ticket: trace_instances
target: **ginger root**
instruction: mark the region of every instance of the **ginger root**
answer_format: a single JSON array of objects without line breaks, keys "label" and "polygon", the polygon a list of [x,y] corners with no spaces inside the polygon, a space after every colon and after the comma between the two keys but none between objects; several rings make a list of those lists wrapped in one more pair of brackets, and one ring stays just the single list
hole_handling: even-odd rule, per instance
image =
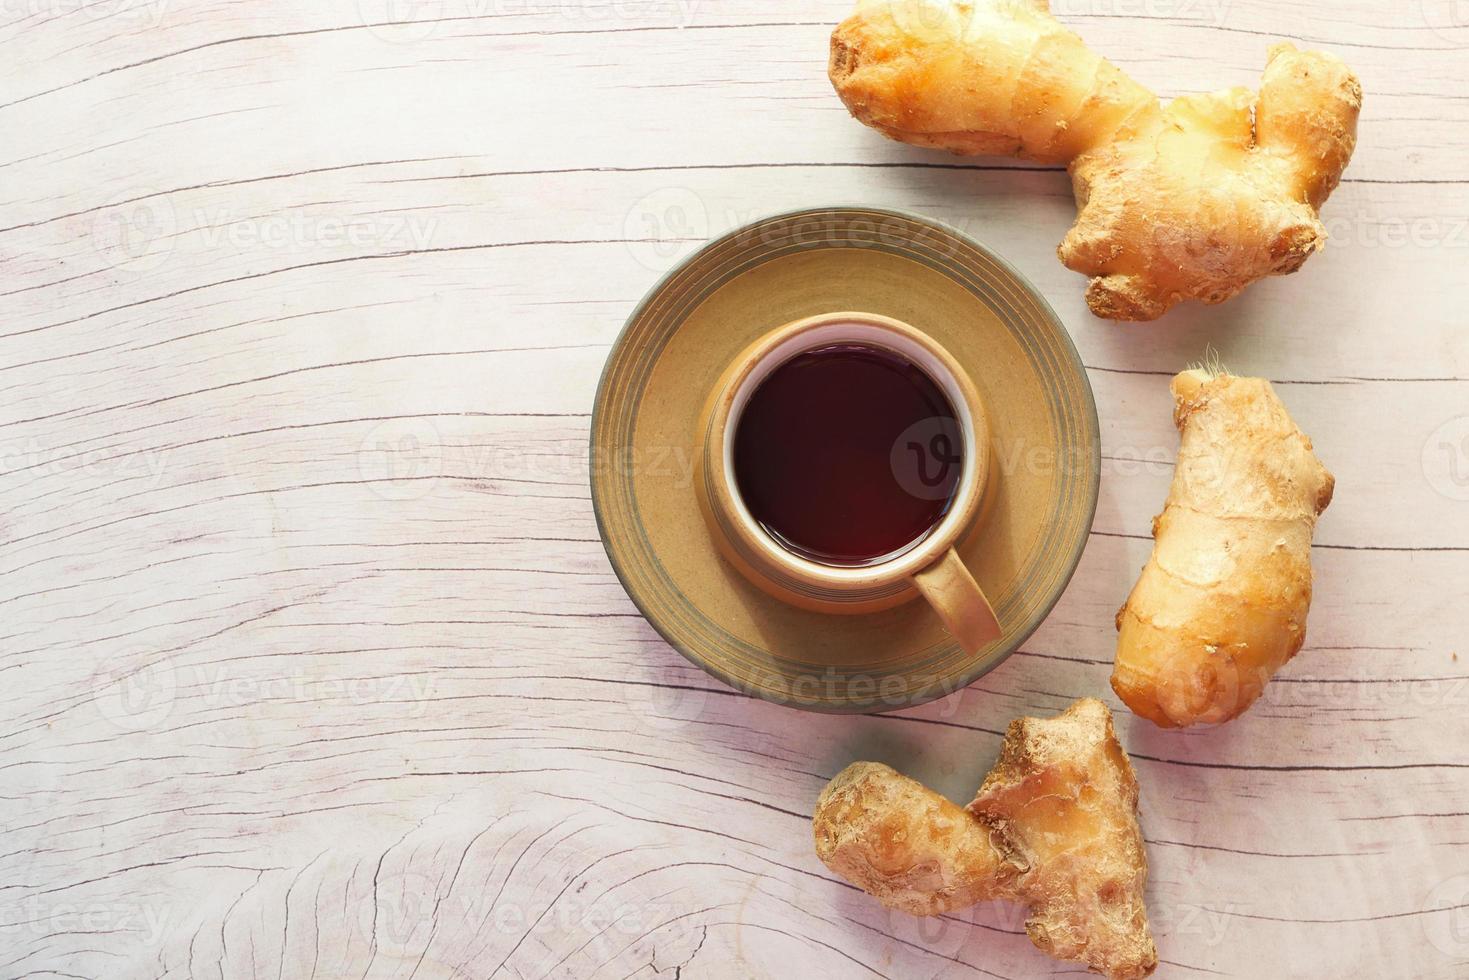
[{"label": "ginger root", "polygon": [[1155,549],[1116,620],[1120,638],[1111,687],[1133,711],[1164,727],[1226,722],[1242,713],[1258,698],[1269,678],[1302,647],[1312,585],[1310,550],[1316,520],[1331,500],[1335,480],[1313,453],[1311,441],[1297,427],[1267,381],[1193,369],[1174,377],[1175,421],[1181,433],[1178,461],[1164,511],[1154,522]]},{"label": "ginger root", "polygon": [[1271,48],[1260,92],[1237,88],[1176,99],[1168,104],[1098,55],[1050,14],[1045,0],[861,0],[854,14],[834,30],[828,72],[838,93],[855,118],[896,140],[966,154],[1010,155],[1045,163],[1068,163],[1079,215],[1058,250],[1063,264],[1092,278],[1085,298],[1095,315],[1116,320],[1152,320],[1185,299],[1221,303],[1261,277],[1294,272],[1327,238],[1317,211],[1337,184],[1355,146],[1362,90],[1356,76],[1336,57],[1280,44]]},{"label": "ginger root", "polygon": [[1115,736],[1108,707],[1095,699],[1080,699],[1053,719],[1020,718],[1010,724],[999,760],[966,810],[884,765],[858,761],[836,776],[821,794],[813,820],[817,854],[828,867],[887,906],[917,915],[937,915],[985,900],[1008,899],[1028,907],[1027,933],[1036,946],[1055,957],[1080,962],[1114,980],[1148,976],[1157,962],[1143,899],[1147,870],[1143,842],[1137,821],[1138,784],[1130,763]]}]

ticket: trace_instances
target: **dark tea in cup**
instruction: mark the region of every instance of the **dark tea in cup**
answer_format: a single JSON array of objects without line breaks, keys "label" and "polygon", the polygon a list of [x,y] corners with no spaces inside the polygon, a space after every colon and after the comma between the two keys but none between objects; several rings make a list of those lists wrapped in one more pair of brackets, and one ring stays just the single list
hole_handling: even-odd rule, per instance
[{"label": "dark tea in cup", "polygon": [[953,402],[928,372],[898,352],[875,344],[842,341],[803,351],[774,367],[751,393],[737,420],[733,446],[734,483],[755,521],[784,548],[810,560],[833,566],[864,566],[889,561],[920,543],[950,510],[963,470],[963,438]]}]

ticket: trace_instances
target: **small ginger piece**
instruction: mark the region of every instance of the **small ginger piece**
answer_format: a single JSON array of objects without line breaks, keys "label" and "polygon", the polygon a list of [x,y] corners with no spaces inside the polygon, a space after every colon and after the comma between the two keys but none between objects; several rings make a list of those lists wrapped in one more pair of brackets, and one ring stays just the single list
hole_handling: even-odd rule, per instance
[{"label": "small ginger piece", "polygon": [[1099,700],[1082,698],[1053,719],[1020,718],[1010,724],[999,760],[966,810],[884,765],[858,761],[836,776],[821,794],[813,820],[817,854],[827,866],[887,906],[918,915],[937,915],[981,901],[1003,899],[1021,903],[1028,908],[1027,932],[1035,945],[1052,956],[1081,963],[1113,980],[1146,977],[1157,962],[1143,899],[1147,869],[1142,837],[1137,822],[1138,789],[1135,774],[1113,731],[1110,712]]},{"label": "small ginger piece", "polygon": [[1355,146],[1362,87],[1338,58],[1281,44],[1271,48],[1259,93],[1240,88],[1179,98],[1167,104],[1096,53],[1049,12],[1046,0],[861,0],[854,14],[836,28],[831,40],[828,74],[852,115],[892,139],[964,154],[1006,155],[1069,166],[1079,215],[1058,250],[1064,265],[1091,278],[1086,301],[1095,315],[1116,320],[1153,320],[1182,300],[1221,303],[1261,277],[1292,272],[1324,244],[1326,233],[1317,212],[1338,182]]},{"label": "small ginger piece", "polygon": [[879,763],[855,762],[838,774],[822,792],[816,818],[817,850],[823,861],[833,870],[890,906],[914,915],[929,916],[967,907],[995,896],[997,882],[1016,876],[1020,867],[1006,859],[988,826],[943,796]]},{"label": "small ginger piece", "polygon": [[1177,464],[1165,508],[1154,524],[1155,549],[1116,620],[1120,638],[1111,686],[1133,711],[1166,728],[1229,721],[1243,712],[1259,697],[1270,677],[1303,646],[1312,587],[1310,552],[1315,523],[1331,500],[1335,482],[1266,380],[1191,369],[1175,377],[1171,385],[1181,437]]},{"label": "small ginger piece", "polygon": [[1157,962],[1143,901],[1147,860],[1137,819],[1138,785],[1130,761],[1114,734],[1110,710],[1096,699],[1081,699],[1054,719],[1019,718],[1011,723],[998,762],[967,809],[1002,834],[1027,872],[1019,879],[1015,895],[1032,909],[1025,928],[1036,946],[1061,959],[1085,962],[1093,970],[1113,978],[1146,976]]}]

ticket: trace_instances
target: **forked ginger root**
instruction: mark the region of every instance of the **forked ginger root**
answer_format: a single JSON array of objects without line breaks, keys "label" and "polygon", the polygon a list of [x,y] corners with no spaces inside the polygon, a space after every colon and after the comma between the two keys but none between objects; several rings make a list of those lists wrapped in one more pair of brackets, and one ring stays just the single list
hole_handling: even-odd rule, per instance
[{"label": "forked ginger root", "polygon": [[1174,378],[1175,421],[1181,433],[1178,461],[1165,509],[1154,523],[1155,548],[1117,619],[1119,638],[1112,687],[1133,711],[1166,728],[1227,721],[1239,715],[1255,701],[1272,675],[1302,647],[1312,584],[1310,550],[1316,519],[1330,502],[1335,482],[1266,380],[1191,369]]},{"label": "forked ginger root", "polygon": [[1114,980],[1148,976],[1158,961],[1143,900],[1147,864],[1137,818],[1138,789],[1134,772],[1112,729],[1111,714],[1101,701],[1081,698],[1053,719],[1020,718],[1010,724],[999,760],[966,810],[884,765],[859,761],[845,768],[822,792],[813,821],[817,854],[828,867],[890,907],[917,915],[937,915],[985,900],[1008,899],[1028,906],[1027,932],[1036,946],[1059,959],[1078,961]]},{"label": "forked ginger root", "polygon": [[1259,277],[1294,272],[1327,238],[1317,212],[1335,186],[1354,149],[1362,92],[1356,76],[1336,57],[1280,44],[1271,49],[1259,94],[1243,88],[1182,97],[1167,104],[1099,56],[1050,14],[1045,0],[860,0],[856,12],[832,34],[828,73],[852,115],[893,139],[965,154],[1011,155],[1045,163],[1068,163],[1079,214],[1058,252],[1065,266],[1092,277],[1086,301],[1096,315],[1116,320],[1153,320],[1182,300],[1222,303]]}]

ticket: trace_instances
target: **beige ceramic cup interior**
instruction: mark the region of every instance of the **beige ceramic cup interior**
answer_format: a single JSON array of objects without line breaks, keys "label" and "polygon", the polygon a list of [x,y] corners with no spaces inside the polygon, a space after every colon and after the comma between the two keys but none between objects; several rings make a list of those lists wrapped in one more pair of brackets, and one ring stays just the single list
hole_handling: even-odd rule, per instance
[{"label": "beige ceramic cup interior", "polygon": [[[943,348],[919,330],[894,318],[859,312],[835,312],[794,321],[763,336],[738,355],[715,385],[701,417],[697,489],[701,507],[721,553],[755,584],[774,597],[800,607],[823,612],[857,614],[889,609],[922,594],[966,652],[975,653],[1002,634],[990,603],[953,547],[981,520],[992,470],[989,423],[979,393],[958,362]],[[918,541],[886,561],[857,567],[825,565],[785,549],[759,525],[744,503],[734,476],[733,443],[740,416],[751,394],[775,368],[805,351],[844,341],[886,348],[923,369],[948,397],[957,414],[963,441],[963,469],[950,506],[937,525]]]}]

